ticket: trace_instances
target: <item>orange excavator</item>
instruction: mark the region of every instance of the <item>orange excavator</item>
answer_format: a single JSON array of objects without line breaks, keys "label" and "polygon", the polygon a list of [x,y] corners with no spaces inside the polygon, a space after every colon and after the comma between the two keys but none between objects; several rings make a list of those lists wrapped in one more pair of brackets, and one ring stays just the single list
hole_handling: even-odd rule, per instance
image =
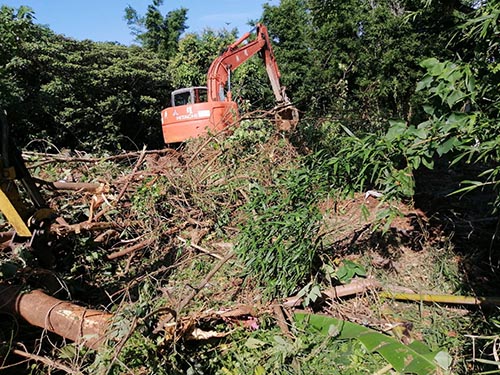
[{"label": "orange excavator", "polygon": [[[274,110],[276,122],[279,129],[285,131],[291,130],[298,123],[298,110],[292,105],[280,83],[280,74],[272,48],[267,29],[264,25],[258,23],[253,30],[246,33],[233,43],[227,47],[221,55],[213,61],[208,71],[207,78],[207,87],[200,86],[185,88],[173,91],[171,95],[171,106],[161,111],[163,136],[166,144],[183,142],[190,138],[198,137],[209,133],[216,133],[237,122],[239,118],[238,107],[231,97],[231,73],[242,64],[258,52],[263,59],[277,104]],[[254,30],[256,39],[250,40]]]}]

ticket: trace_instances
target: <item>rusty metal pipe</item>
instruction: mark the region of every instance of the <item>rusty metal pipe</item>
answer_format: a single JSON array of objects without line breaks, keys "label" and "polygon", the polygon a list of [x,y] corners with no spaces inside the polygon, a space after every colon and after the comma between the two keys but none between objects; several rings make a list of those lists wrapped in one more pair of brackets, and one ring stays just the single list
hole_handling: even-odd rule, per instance
[{"label": "rusty metal pipe", "polygon": [[19,286],[10,286],[0,285],[0,310],[14,315],[20,317],[30,324],[47,330],[75,342],[94,349],[98,348],[106,340],[106,333],[111,322],[112,314],[97,310],[89,309],[52,297],[39,290],[36,290],[23,293]]}]

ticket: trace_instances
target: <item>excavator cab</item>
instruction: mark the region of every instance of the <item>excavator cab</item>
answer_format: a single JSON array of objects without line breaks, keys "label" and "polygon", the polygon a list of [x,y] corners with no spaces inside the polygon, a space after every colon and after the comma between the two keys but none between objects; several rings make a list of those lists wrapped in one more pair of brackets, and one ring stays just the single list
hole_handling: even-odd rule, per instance
[{"label": "excavator cab", "polygon": [[192,87],[179,89],[172,92],[171,97],[171,106],[173,107],[191,104],[206,102],[208,97],[207,87],[198,86],[200,87]]},{"label": "excavator cab", "polygon": [[161,111],[163,136],[165,144],[173,144],[186,141],[188,139],[198,137],[205,134],[210,131],[215,133],[224,130],[233,123],[238,120],[238,111],[237,104],[232,101],[207,101],[208,97],[207,87],[191,87],[173,91],[171,95],[171,106]]}]

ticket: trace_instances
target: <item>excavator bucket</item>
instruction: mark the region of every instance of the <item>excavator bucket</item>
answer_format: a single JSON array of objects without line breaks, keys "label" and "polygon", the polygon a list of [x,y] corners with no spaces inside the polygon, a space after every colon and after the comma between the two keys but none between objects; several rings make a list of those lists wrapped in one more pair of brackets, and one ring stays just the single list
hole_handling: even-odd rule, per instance
[{"label": "excavator bucket", "polygon": [[292,132],[296,127],[299,121],[299,113],[298,109],[293,106],[289,104],[287,105],[279,106],[275,107],[274,112],[275,120],[278,130],[286,132]]}]

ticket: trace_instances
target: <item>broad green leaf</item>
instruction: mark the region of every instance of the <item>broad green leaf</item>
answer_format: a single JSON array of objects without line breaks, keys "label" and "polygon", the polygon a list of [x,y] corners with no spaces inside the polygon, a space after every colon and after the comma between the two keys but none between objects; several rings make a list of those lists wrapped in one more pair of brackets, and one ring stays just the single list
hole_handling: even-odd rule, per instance
[{"label": "broad green leaf", "polygon": [[438,146],[436,150],[436,151],[440,157],[441,156],[447,153],[451,150],[458,144],[460,143],[456,137],[451,137],[443,143]]},{"label": "broad green leaf", "polygon": [[436,65],[437,64],[439,64],[439,61],[435,58],[429,58],[420,62],[420,65],[425,68],[429,69]]},{"label": "broad green leaf", "polygon": [[[426,113],[430,115],[433,115],[435,111],[435,107],[430,105],[423,105],[423,108],[425,112]],[[418,90],[418,84],[417,86],[417,92]]]},{"label": "broad green leaf", "polygon": [[427,138],[429,134],[429,130],[428,129],[424,127],[420,127],[416,129],[413,126],[411,134],[422,140]]},{"label": "broad green leaf", "polygon": [[427,354],[431,353],[430,349],[424,344],[422,342],[418,341],[414,340],[416,341],[411,342],[408,346],[420,354],[424,355]]},{"label": "broad green leaf", "polygon": [[450,124],[456,126],[456,127],[461,126],[465,126],[470,119],[470,116],[464,113],[453,112],[446,120],[446,124]]},{"label": "broad green leaf", "polygon": [[318,285],[314,285],[306,298],[312,302],[315,302],[320,296],[321,298],[321,291],[319,286]]},{"label": "broad green leaf", "polygon": [[446,101],[448,105],[450,108],[454,105],[462,100],[462,99],[467,96],[461,91],[459,90],[455,90],[451,92],[451,93],[446,99]]},{"label": "broad green leaf", "polygon": [[390,127],[385,136],[385,140],[391,141],[402,135],[406,130],[407,129],[406,122],[401,120],[397,121],[391,120],[389,121]]},{"label": "broad green leaf", "polygon": [[439,366],[445,370],[449,369],[453,361],[452,357],[447,352],[441,351],[435,355],[433,359],[437,362]]},{"label": "broad green leaf", "polygon": [[416,91],[420,91],[429,87],[433,81],[433,77],[430,75],[425,75],[423,79],[417,83],[416,90]]},{"label": "broad green leaf", "polygon": [[266,345],[266,344],[264,341],[250,337],[250,339],[249,337],[245,343],[245,346],[250,349],[255,349],[260,348]]},{"label": "broad green leaf", "polygon": [[64,359],[74,359],[76,356],[76,349],[74,345],[70,344],[63,347],[59,350],[59,358]]},{"label": "broad green leaf", "polygon": [[417,155],[411,159],[412,161],[412,165],[414,170],[417,170],[419,167],[421,163],[421,157]]},{"label": "broad green leaf", "polygon": [[[366,327],[349,322],[325,316],[311,314],[295,313],[296,322],[303,322],[307,329],[317,332],[324,335],[328,335],[331,326],[334,325],[340,329],[339,339],[357,339],[365,346],[368,351],[378,352],[397,371],[403,373],[410,373],[418,375],[428,375],[437,373],[441,364],[445,364],[444,368],[449,365],[445,354],[434,354],[422,344],[414,344],[411,346],[406,346],[395,339],[391,337]],[[423,356],[421,352],[427,352]],[[427,357],[431,354],[431,358]]]},{"label": "broad green leaf", "polygon": [[470,93],[474,93],[475,91],[475,79],[473,75],[472,74],[468,74],[467,76],[466,74],[466,79],[465,83],[468,91]]},{"label": "broad green leaf", "polygon": [[423,157],[421,160],[423,165],[429,169],[432,170],[434,167],[434,161],[432,159]]}]

